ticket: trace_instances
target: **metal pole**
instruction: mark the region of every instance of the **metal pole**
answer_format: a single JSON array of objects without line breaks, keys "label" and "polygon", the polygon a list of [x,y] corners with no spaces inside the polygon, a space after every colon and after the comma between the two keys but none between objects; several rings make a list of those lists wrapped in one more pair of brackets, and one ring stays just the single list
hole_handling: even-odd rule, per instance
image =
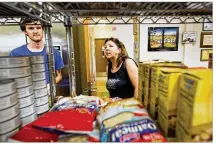
[{"label": "metal pole", "polygon": [[[52,107],[54,103],[55,91],[56,93],[55,84],[55,69],[54,64],[55,66],[54,57],[54,51],[52,43],[51,30],[52,25],[51,24],[51,16],[50,19],[50,24],[46,23],[45,24],[45,38],[46,50],[48,57],[48,62],[49,60],[48,66],[50,77],[49,75],[50,83],[50,89],[51,103],[51,107]],[[46,4],[45,7],[46,9]]]},{"label": "metal pole", "polygon": [[65,17],[65,24],[66,32],[67,46],[68,56],[67,54],[68,60],[68,69],[69,75],[70,91],[70,96],[72,97],[76,96],[76,92],[75,91],[76,86],[75,82],[76,84],[75,71],[75,67],[74,54],[74,50],[72,46],[73,46],[72,32],[71,27],[72,29],[72,18],[70,17]]}]

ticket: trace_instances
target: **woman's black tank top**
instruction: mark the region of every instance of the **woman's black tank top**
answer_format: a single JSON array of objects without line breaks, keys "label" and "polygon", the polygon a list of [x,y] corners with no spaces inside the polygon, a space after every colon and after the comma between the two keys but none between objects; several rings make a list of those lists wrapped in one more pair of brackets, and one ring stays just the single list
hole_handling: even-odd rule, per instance
[{"label": "woman's black tank top", "polygon": [[[111,71],[111,66],[108,65],[108,79],[106,85],[107,90],[109,91],[111,99],[112,97],[129,98],[134,96],[134,88],[131,82],[127,72],[125,60],[124,60],[120,68],[117,72],[113,73]],[[134,61],[136,65],[137,65],[135,61]]]}]

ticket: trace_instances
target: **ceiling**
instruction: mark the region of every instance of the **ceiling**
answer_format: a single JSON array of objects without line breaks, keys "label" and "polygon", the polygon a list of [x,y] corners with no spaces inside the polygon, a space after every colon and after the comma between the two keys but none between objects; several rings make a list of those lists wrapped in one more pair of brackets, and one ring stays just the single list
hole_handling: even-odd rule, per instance
[{"label": "ceiling", "polygon": [[192,15],[212,15],[212,3],[208,2],[87,2],[83,3],[79,2],[80,3],[70,2],[71,3],[65,2],[50,3],[53,5],[58,9],[54,10],[51,10],[51,12],[62,12],[66,13],[71,16],[159,16],[164,15],[162,16],[176,15],[180,16],[185,15],[183,16]]},{"label": "ceiling", "polygon": [[42,2],[44,3],[38,2],[0,2],[0,18],[18,18],[28,16],[32,17],[36,17],[43,20],[48,22],[49,15],[50,16],[63,22],[65,17],[71,17],[75,18],[90,17],[88,18],[97,17],[101,17],[105,16],[107,17],[111,16],[118,17],[126,17],[128,16],[133,17],[148,16],[152,17],[159,16],[181,16],[179,17],[186,16],[212,16],[213,10],[213,2]]}]

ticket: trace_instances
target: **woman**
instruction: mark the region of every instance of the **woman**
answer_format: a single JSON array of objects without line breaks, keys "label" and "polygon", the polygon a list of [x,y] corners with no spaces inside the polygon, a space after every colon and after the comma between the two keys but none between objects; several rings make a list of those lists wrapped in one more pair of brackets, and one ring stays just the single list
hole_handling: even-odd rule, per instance
[{"label": "woman", "polygon": [[123,43],[121,42],[116,38],[109,38],[105,40],[105,49],[104,53],[106,58],[108,61],[108,65],[106,69],[107,74],[108,78],[106,86],[110,94],[110,97],[114,97],[127,98],[134,97],[138,100],[138,67],[136,63],[133,59],[129,58],[125,47]]}]

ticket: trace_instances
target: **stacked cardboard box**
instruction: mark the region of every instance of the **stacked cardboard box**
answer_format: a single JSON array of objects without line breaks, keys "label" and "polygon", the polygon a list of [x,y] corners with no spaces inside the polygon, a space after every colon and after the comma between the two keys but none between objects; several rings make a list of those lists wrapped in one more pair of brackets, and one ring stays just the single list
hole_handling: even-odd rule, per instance
[{"label": "stacked cardboard box", "polygon": [[211,141],[212,139],[212,84],[212,78],[213,73],[212,70],[208,69],[204,70],[196,70],[184,72],[181,77],[180,82],[180,93],[178,103],[177,115],[176,132],[176,137],[177,141],[185,142],[196,141]]},{"label": "stacked cardboard box", "polygon": [[143,94],[144,80],[144,63],[139,63],[138,68],[138,96],[140,101],[143,102]]},{"label": "stacked cardboard box", "polygon": [[179,85],[181,73],[184,70],[177,68],[161,68],[160,70],[161,72],[159,78],[159,99],[158,114],[158,118],[159,124],[163,133],[165,137],[175,137],[176,122],[177,112],[177,104],[179,92]]},{"label": "stacked cardboard box", "polygon": [[159,81],[160,69],[164,67],[177,68],[186,68],[188,67],[183,64],[184,63],[180,63],[172,62],[174,63],[168,62],[164,62],[166,63],[157,63],[152,65],[151,68],[151,75],[150,73],[151,77],[150,84],[151,85],[150,92],[150,104],[149,109],[150,107],[149,111],[151,116],[154,120],[157,120],[158,118],[158,97],[159,93],[158,95],[159,90],[158,87]]},{"label": "stacked cardboard box", "polygon": [[148,111],[149,107],[149,96],[150,84],[149,86],[150,81],[149,83],[150,77],[150,64],[145,64],[144,67],[144,72],[145,70],[144,75],[144,86],[143,90],[144,100],[144,106]]},{"label": "stacked cardboard box", "polygon": [[148,110],[149,110],[150,96],[150,91],[151,87],[150,83],[151,79],[151,65],[157,63],[159,63],[159,61],[149,61],[145,63],[144,66],[144,85],[143,89],[144,103],[143,101],[144,107]]}]

